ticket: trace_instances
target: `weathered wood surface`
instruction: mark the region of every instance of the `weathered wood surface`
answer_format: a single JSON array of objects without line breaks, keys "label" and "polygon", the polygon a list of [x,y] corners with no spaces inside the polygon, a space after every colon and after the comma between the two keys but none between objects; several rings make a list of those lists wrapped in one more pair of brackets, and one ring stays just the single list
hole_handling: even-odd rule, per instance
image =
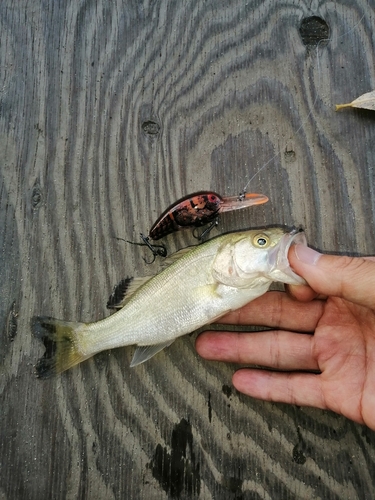
[{"label": "weathered wood surface", "polygon": [[[334,103],[346,102],[375,87],[374,45],[375,0],[325,1],[264,1],[82,0],[2,0],[0,4],[0,124],[1,318],[0,499],[123,499],[127,498],[274,499],[361,499],[374,497],[375,433],[330,412],[261,402],[241,396],[230,387],[234,366],[202,361],[194,351],[194,335],[184,337],[142,366],[129,369],[133,347],[104,353],[51,381],[38,381],[32,368],[44,348],[30,335],[29,320],[35,314],[87,321],[107,316],[106,302],[114,284],[123,276],[149,274],[144,250],[113,238],[117,236],[137,242],[139,231],[147,231],[158,214],[179,196],[201,189],[212,189],[222,194],[237,194],[262,165],[274,158],[253,180],[248,189],[268,194],[269,204],[223,217],[219,231],[274,224],[303,225],[311,245],[325,251],[375,254],[374,113],[363,111],[334,112]],[[194,242],[192,235],[179,233],[165,240],[170,251]],[[329,34],[308,23],[302,39],[300,23],[313,15],[326,20]]]}]

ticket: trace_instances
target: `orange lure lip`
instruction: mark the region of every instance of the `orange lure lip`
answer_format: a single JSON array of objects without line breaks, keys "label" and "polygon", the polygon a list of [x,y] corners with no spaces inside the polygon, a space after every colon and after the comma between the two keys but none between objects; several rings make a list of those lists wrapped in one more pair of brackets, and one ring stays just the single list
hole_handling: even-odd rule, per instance
[{"label": "orange lure lip", "polygon": [[220,213],[244,208],[265,203],[269,201],[268,197],[262,194],[250,193],[246,193],[236,196],[222,197],[222,202],[218,211]]}]

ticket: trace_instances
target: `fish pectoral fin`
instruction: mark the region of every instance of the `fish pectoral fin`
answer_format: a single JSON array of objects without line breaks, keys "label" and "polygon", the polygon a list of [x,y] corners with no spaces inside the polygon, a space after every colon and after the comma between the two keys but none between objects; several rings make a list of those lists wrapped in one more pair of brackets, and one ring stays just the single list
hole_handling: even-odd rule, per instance
[{"label": "fish pectoral fin", "polygon": [[223,285],[220,283],[212,283],[214,284],[209,284],[201,286],[199,290],[201,294],[210,296],[214,299],[221,299],[226,296],[225,295],[225,290],[223,294]]},{"label": "fish pectoral fin", "polygon": [[148,360],[156,354],[173,343],[175,339],[173,339],[158,344],[143,346],[138,346],[134,354],[131,362],[130,367],[133,367],[142,363]]}]

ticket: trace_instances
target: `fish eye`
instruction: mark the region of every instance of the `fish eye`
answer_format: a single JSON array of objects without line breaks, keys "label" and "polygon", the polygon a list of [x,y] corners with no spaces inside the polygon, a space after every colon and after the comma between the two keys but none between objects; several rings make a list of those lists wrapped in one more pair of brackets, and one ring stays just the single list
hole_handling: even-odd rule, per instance
[{"label": "fish eye", "polygon": [[270,240],[268,236],[264,234],[257,234],[253,239],[254,246],[258,247],[259,248],[266,248],[269,246],[270,242]]}]

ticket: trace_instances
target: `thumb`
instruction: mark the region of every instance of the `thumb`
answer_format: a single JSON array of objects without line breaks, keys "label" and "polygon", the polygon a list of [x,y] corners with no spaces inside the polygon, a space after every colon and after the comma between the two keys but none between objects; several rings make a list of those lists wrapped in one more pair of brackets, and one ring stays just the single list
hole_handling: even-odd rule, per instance
[{"label": "thumb", "polygon": [[352,302],[375,309],[375,257],[365,257],[367,258],[328,255],[323,255],[308,247],[303,245],[294,245],[289,252],[289,259],[291,266],[297,274],[301,275],[307,282],[312,289],[318,294],[340,297]]}]

